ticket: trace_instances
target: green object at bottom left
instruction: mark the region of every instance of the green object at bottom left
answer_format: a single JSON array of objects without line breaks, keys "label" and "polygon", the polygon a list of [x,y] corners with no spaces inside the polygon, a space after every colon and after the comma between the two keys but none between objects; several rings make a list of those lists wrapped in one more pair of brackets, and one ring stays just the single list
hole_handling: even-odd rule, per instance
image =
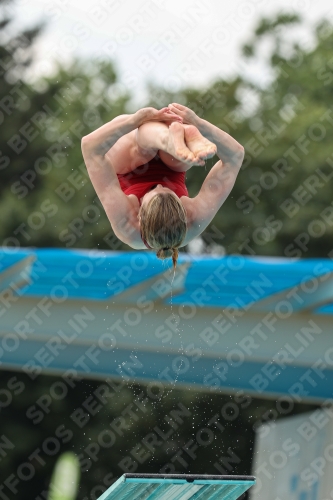
[{"label": "green object at bottom left", "polygon": [[49,487],[48,500],[76,500],[80,477],[80,468],[78,459],[74,453],[70,452],[66,452],[59,457],[54,470]]}]

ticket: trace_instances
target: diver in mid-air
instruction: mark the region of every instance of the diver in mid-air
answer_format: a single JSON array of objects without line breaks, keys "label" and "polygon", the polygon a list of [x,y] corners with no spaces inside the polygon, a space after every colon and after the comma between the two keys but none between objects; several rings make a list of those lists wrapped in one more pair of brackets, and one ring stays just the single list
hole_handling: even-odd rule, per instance
[{"label": "diver in mid-air", "polygon": [[[232,190],[244,158],[244,148],[228,134],[197,115],[187,107],[174,103],[162,109],[144,108],[131,115],[121,115],[82,138],[82,152],[91,181],[102,204],[116,236],[122,241],[135,249],[152,249],[157,251],[157,257],[163,259],[171,256],[176,267],[179,248],[184,246],[204,231]],[[185,183],[185,172],[195,165],[204,166],[206,160],[217,154],[219,161],[213,166],[207,175],[197,196],[190,198]]]}]

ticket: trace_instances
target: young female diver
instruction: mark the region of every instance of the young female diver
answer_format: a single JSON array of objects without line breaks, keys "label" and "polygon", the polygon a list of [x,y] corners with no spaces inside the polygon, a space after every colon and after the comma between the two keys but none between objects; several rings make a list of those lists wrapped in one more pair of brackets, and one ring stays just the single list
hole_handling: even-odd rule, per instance
[{"label": "young female diver", "polygon": [[[151,248],[157,251],[157,257],[162,259],[172,256],[174,267],[176,267],[179,248],[184,246],[204,231],[232,190],[244,157],[244,148],[232,137],[207,121],[200,118],[189,108],[174,102],[164,109],[144,108],[131,115],[121,115],[81,139],[82,152],[91,181],[102,204],[116,236],[125,243],[135,249]],[[219,160],[208,173],[199,192],[194,198],[189,198],[185,183],[185,172],[195,165],[203,166],[205,159],[212,157],[216,153]]]}]

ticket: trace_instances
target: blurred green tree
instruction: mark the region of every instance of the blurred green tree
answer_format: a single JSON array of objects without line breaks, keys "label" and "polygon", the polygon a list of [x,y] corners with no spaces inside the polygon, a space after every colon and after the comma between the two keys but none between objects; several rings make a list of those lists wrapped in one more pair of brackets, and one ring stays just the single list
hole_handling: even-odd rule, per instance
[{"label": "blurred green tree", "polygon": [[[201,116],[231,134],[245,147],[246,155],[235,185],[231,194],[202,236],[210,248],[213,234],[216,241],[225,247],[228,254],[236,253],[293,257],[326,257],[332,249],[333,215],[331,184],[333,176],[333,159],[331,145],[333,118],[332,110],[333,68],[332,61],[333,33],[332,26],[325,20],[314,28],[312,45],[299,43],[296,30],[303,25],[300,16],[282,13],[271,19],[260,19],[251,40],[242,47],[242,72],[232,80],[218,80],[204,90],[186,89],[172,95],[155,87],[151,88],[152,104],[159,105],[172,101],[183,103],[193,109]],[[194,167],[186,174],[190,196],[196,195],[207,173],[206,168]],[[207,162],[209,167],[217,160]]]},{"label": "blurred green tree", "polygon": [[[244,163],[232,195],[218,215],[215,222],[223,228],[223,214],[228,213],[226,244],[230,253],[240,251],[247,254],[272,255],[291,257],[326,257],[332,251],[333,213],[331,186],[333,175],[333,160],[331,144],[333,117],[331,103],[333,76],[330,56],[333,45],[333,28],[327,21],[318,24],[313,34],[312,46],[298,42],[296,28],[301,21],[299,16],[282,14],[271,20],[263,19],[259,23],[252,41],[243,47],[245,55],[250,61],[256,57],[256,65],[262,52],[272,81],[264,86],[257,78],[255,83],[248,79],[241,84],[246,90],[246,95],[254,97],[257,103],[250,115],[244,119],[237,133],[247,152]],[[295,34],[291,27],[295,23]]]},{"label": "blurred green tree", "polygon": [[[332,161],[330,143],[332,120],[330,104],[333,82],[330,57],[333,42],[332,27],[325,21],[315,28],[313,46],[309,49],[303,47],[289,35],[292,26],[302,24],[298,15],[281,14],[272,19],[262,19],[249,42],[242,47],[244,68],[262,59],[262,67],[270,76],[270,83],[262,83],[259,77],[250,79],[245,72],[230,80],[217,80],[205,89],[188,88],[176,93],[168,92],[153,84],[149,86],[150,105],[158,107],[177,101],[189,106],[201,116],[233,135],[246,149],[245,160],[231,195],[202,236],[210,248],[215,243],[222,244],[229,253],[307,257],[327,255],[331,249],[332,226],[330,184],[332,176]],[[16,102],[12,112],[6,113],[2,107],[3,132],[0,162],[2,178],[0,207],[3,221],[0,232],[3,245],[79,247],[131,250],[116,238],[89,180],[80,150],[80,138],[128,109],[131,96],[122,90],[122,83],[111,62],[76,60],[68,70],[59,66],[53,77],[43,77],[31,84],[25,83],[24,74],[31,61],[30,49],[41,28],[25,32],[26,45],[23,51],[27,56],[15,56],[16,44],[11,40],[1,46],[2,60],[8,59],[4,73],[5,84],[0,90],[0,99],[4,102],[10,98]],[[197,193],[215,158],[207,162],[206,167],[194,167],[186,174],[190,197]],[[10,22],[7,18],[1,25],[3,31]]]},{"label": "blurred green tree", "polygon": [[[332,28],[327,22],[319,23],[314,34],[315,42],[310,50],[303,47],[289,36],[291,27],[301,22],[299,16],[282,14],[273,19],[260,21],[251,41],[243,46],[244,61],[263,59],[262,63],[271,79],[264,86],[258,78],[252,82],[244,73],[231,80],[218,80],[205,89],[188,88],[176,93],[167,92],[153,84],[149,86],[150,105],[158,107],[177,101],[189,106],[201,116],[233,135],[246,148],[246,158],[231,195],[202,236],[208,245],[213,241],[225,246],[228,253],[293,256],[326,256],[331,249],[332,230],[330,180],[332,176],[332,161],[330,139],[333,122],[329,105],[333,79],[329,56],[333,42]],[[2,107],[3,131],[0,162],[2,176],[0,209],[3,217],[0,235],[4,245],[83,247],[132,250],[115,238],[109,223],[88,178],[80,150],[80,138],[128,109],[131,96],[121,90],[121,80],[110,62],[97,61],[91,62],[76,60],[69,70],[59,66],[53,77],[42,77],[32,85],[24,82],[25,69],[32,63],[31,47],[41,27],[22,33],[25,41],[19,58],[20,36],[14,37],[1,46],[5,85],[0,90],[0,102],[13,104]],[[194,167],[186,174],[190,196],[196,195],[215,158],[204,167]],[[4,31],[10,20],[4,19],[0,27]]]},{"label": "blurred green tree", "polygon": [[[2,223],[0,229],[0,240],[4,246],[79,247],[99,246],[111,228],[87,175],[80,148],[81,137],[123,112],[130,96],[122,91],[112,62],[75,60],[70,68],[65,70],[59,64],[53,76],[39,78],[32,83],[27,82],[27,71],[33,62],[33,45],[44,25],[23,32],[14,36],[9,29],[11,20],[6,13],[5,6],[9,3],[2,0],[0,7],[3,19],[0,25],[0,56],[2,75],[4,83],[0,88],[0,116],[2,131],[0,154],[1,184],[0,210],[2,215]],[[115,248],[126,248],[121,242],[115,242]],[[110,248],[110,242],[103,245]]]}]

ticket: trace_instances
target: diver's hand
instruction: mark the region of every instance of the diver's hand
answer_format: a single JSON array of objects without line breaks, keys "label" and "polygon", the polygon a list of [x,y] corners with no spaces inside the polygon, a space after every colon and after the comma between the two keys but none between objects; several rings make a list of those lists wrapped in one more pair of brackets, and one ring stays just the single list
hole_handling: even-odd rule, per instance
[{"label": "diver's hand", "polygon": [[148,108],[143,108],[137,111],[136,115],[137,115],[139,122],[139,126],[149,121],[157,121],[164,122],[169,125],[173,122],[177,122],[182,123],[183,119],[179,115],[175,113],[167,107],[161,108],[163,109],[158,110],[152,107],[146,107]]},{"label": "diver's hand", "polygon": [[170,111],[182,118],[184,124],[190,124],[196,126],[197,126],[200,120],[200,119],[196,113],[189,108],[180,104],[176,103],[172,103],[167,107],[171,110]]}]

